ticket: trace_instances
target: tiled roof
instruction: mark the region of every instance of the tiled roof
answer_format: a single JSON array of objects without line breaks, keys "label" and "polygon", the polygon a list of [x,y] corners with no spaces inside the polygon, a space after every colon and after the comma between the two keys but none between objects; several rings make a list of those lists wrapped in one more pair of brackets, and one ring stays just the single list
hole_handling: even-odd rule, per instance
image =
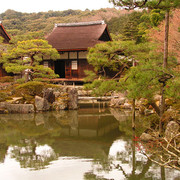
[{"label": "tiled roof", "polygon": [[89,47],[93,47],[96,44],[103,41],[107,41],[111,40],[110,36],[107,29],[107,25],[103,23],[105,22],[103,21],[97,21],[93,22],[89,22],[73,23],[65,23],[55,24],[55,26],[53,30],[49,36],[47,38],[48,42],[55,48],[60,51],[81,50],[85,50]]}]

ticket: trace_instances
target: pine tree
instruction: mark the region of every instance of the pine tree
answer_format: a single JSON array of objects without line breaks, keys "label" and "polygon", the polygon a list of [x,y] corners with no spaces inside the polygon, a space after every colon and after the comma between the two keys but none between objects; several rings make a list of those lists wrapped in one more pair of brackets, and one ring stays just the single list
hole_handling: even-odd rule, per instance
[{"label": "pine tree", "polygon": [[45,40],[37,39],[31,39],[33,40],[19,41],[18,41],[16,46],[14,48],[10,49],[6,52],[2,53],[1,61],[3,62],[3,66],[8,73],[20,74],[22,75],[26,70],[27,78],[26,80],[27,82],[29,77],[32,81],[35,78],[44,78],[42,77],[50,78],[57,77],[57,75],[55,75],[53,70],[42,65],[41,64],[43,60],[55,60],[59,58],[59,55],[56,49],[52,48],[52,46],[48,44],[49,43]]}]

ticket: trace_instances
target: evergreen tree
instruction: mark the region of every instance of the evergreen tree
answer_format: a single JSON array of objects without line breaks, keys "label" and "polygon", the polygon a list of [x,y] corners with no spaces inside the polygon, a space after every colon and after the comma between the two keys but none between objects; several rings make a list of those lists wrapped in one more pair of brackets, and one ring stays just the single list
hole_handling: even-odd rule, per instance
[{"label": "evergreen tree", "polygon": [[[150,49],[148,43],[140,44],[136,44],[136,42],[134,41],[111,41],[113,42],[109,42],[98,44],[94,47],[89,49],[88,58],[88,62],[94,67],[95,73],[91,72],[91,73],[88,72],[89,77],[85,78],[94,82],[91,84],[87,84],[86,87],[92,89],[93,89],[94,94],[100,95],[104,95],[108,92],[114,90],[120,90],[121,88],[117,82],[122,76],[124,76],[125,72],[132,67],[133,61],[135,58],[139,60],[147,60]],[[109,70],[115,72],[114,76],[110,81],[107,75]]]},{"label": "evergreen tree", "polygon": [[35,39],[31,40],[21,41],[20,40],[14,48],[10,49],[6,52],[2,53],[1,63],[2,62],[3,62],[5,70],[9,73],[20,74],[22,75],[26,69],[27,78],[30,78],[32,78],[31,79],[44,77],[49,78],[57,77],[57,75],[55,75],[53,70],[42,65],[41,64],[43,60],[55,60],[59,58],[59,55],[56,49],[52,48],[52,46],[48,44],[49,43],[45,40]]},{"label": "evergreen tree", "polygon": [[[93,83],[85,85],[88,88],[93,89],[94,94],[100,95],[104,95],[108,92],[114,91],[124,91],[128,92],[128,96],[134,103],[135,99],[146,98],[149,104],[153,106],[157,114],[161,117],[161,105],[159,108],[156,104],[154,100],[154,95],[162,93],[162,86],[163,88],[163,98],[169,97],[173,98],[178,99],[180,92],[177,88],[180,84],[178,73],[175,70],[177,63],[172,61],[169,65],[169,69],[163,67],[162,54],[157,53],[154,49],[156,49],[153,44],[147,43],[142,43],[138,44],[134,41],[115,41],[111,42],[99,44],[89,50],[88,58],[88,62],[94,66],[97,74],[89,73],[93,79]],[[104,74],[105,67],[117,71],[115,78],[109,80],[106,75],[106,71]],[[139,64],[137,66],[133,66],[133,62],[137,62]],[[120,81],[117,81],[117,77],[118,77]]]},{"label": "evergreen tree", "polygon": [[[171,9],[180,7],[180,1],[178,0],[143,0],[139,1],[125,0],[109,0],[109,2],[112,2],[115,6],[122,7],[126,7],[129,9],[141,8],[156,9],[161,9],[165,10],[165,28],[164,47],[164,51],[163,62],[163,66],[164,68],[168,68],[168,45],[169,27],[169,13]],[[165,88],[166,83],[162,83],[161,92],[160,111],[160,116],[162,117],[165,110],[165,100],[164,96]],[[151,17],[151,21],[157,24],[157,19],[159,18],[156,13]],[[160,133],[162,129],[162,124],[160,120],[159,129]]]}]

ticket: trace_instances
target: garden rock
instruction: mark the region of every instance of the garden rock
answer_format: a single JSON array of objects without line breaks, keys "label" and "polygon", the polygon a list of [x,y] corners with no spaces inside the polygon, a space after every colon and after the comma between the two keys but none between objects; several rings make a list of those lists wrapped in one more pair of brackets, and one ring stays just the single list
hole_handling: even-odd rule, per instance
[{"label": "garden rock", "polygon": [[73,110],[78,109],[78,93],[77,89],[73,88],[69,89],[68,90],[68,109]]},{"label": "garden rock", "polygon": [[142,133],[142,135],[140,137],[141,140],[144,141],[149,142],[147,141],[152,141],[153,139],[153,138],[150,134],[144,133]]},{"label": "garden rock", "polygon": [[166,127],[165,134],[165,138],[169,141],[173,138],[174,138],[175,135],[178,134],[179,130],[179,124],[178,123],[174,121],[170,121],[167,125]]},{"label": "garden rock", "polygon": [[55,95],[52,88],[47,88],[49,89],[44,90],[44,93],[43,98],[47,100],[48,102],[52,104],[54,101],[55,103]]},{"label": "garden rock", "polygon": [[8,104],[7,103],[6,108],[9,113],[33,113],[34,112],[34,108],[33,104]]},{"label": "garden rock", "polygon": [[35,96],[35,105],[36,111],[48,111],[50,109],[50,105],[48,101],[44,98],[38,97],[40,96]]},{"label": "garden rock", "polygon": [[68,109],[68,101],[63,98],[59,97],[53,104],[54,105],[52,105],[54,110],[59,111],[60,110],[64,110]]},{"label": "garden rock", "polygon": [[6,102],[0,102],[0,109],[5,109],[6,108],[8,103]]}]

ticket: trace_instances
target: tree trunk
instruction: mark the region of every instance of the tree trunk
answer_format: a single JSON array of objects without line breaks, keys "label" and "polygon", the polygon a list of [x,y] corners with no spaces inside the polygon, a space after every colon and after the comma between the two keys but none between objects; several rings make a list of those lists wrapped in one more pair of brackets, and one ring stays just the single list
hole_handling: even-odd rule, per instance
[{"label": "tree trunk", "polygon": [[[135,100],[133,97],[132,104],[132,129],[136,130],[135,129]],[[136,65],[136,63],[134,59],[133,61],[133,67],[137,66]]]},{"label": "tree trunk", "polygon": [[160,109],[160,113],[159,128],[159,134],[161,134],[162,130],[162,117],[164,113],[165,109],[165,105],[164,90],[164,84],[161,89],[161,95],[159,107]]},{"label": "tree trunk", "polygon": [[[165,30],[164,45],[164,52],[163,67],[166,68],[167,68],[168,64],[168,44],[169,28],[169,9],[166,10],[165,19]],[[160,106],[160,114],[159,129],[159,134],[161,134],[162,130],[162,124],[161,119],[165,109],[165,103],[164,92],[164,88],[165,84],[164,83],[161,89],[161,93]]]},{"label": "tree trunk", "polygon": [[163,166],[161,166],[161,180],[165,180],[166,179],[165,176],[166,178],[165,173],[165,167]]},{"label": "tree trunk", "polygon": [[154,109],[158,116],[160,116],[160,109],[159,108],[154,101],[152,101],[148,103],[154,108]]},{"label": "tree trunk", "polygon": [[133,99],[132,104],[132,129],[135,129],[135,99]]},{"label": "tree trunk", "polygon": [[166,68],[167,68],[168,54],[168,43],[169,29],[169,9],[166,10],[165,19],[165,30],[164,45],[164,52],[163,67]]},{"label": "tree trunk", "polygon": [[135,133],[135,129],[133,129],[133,137],[134,141],[132,143],[132,170],[131,175],[134,176],[135,176],[136,172],[136,144],[137,142],[135,140],[136,136]]}]

